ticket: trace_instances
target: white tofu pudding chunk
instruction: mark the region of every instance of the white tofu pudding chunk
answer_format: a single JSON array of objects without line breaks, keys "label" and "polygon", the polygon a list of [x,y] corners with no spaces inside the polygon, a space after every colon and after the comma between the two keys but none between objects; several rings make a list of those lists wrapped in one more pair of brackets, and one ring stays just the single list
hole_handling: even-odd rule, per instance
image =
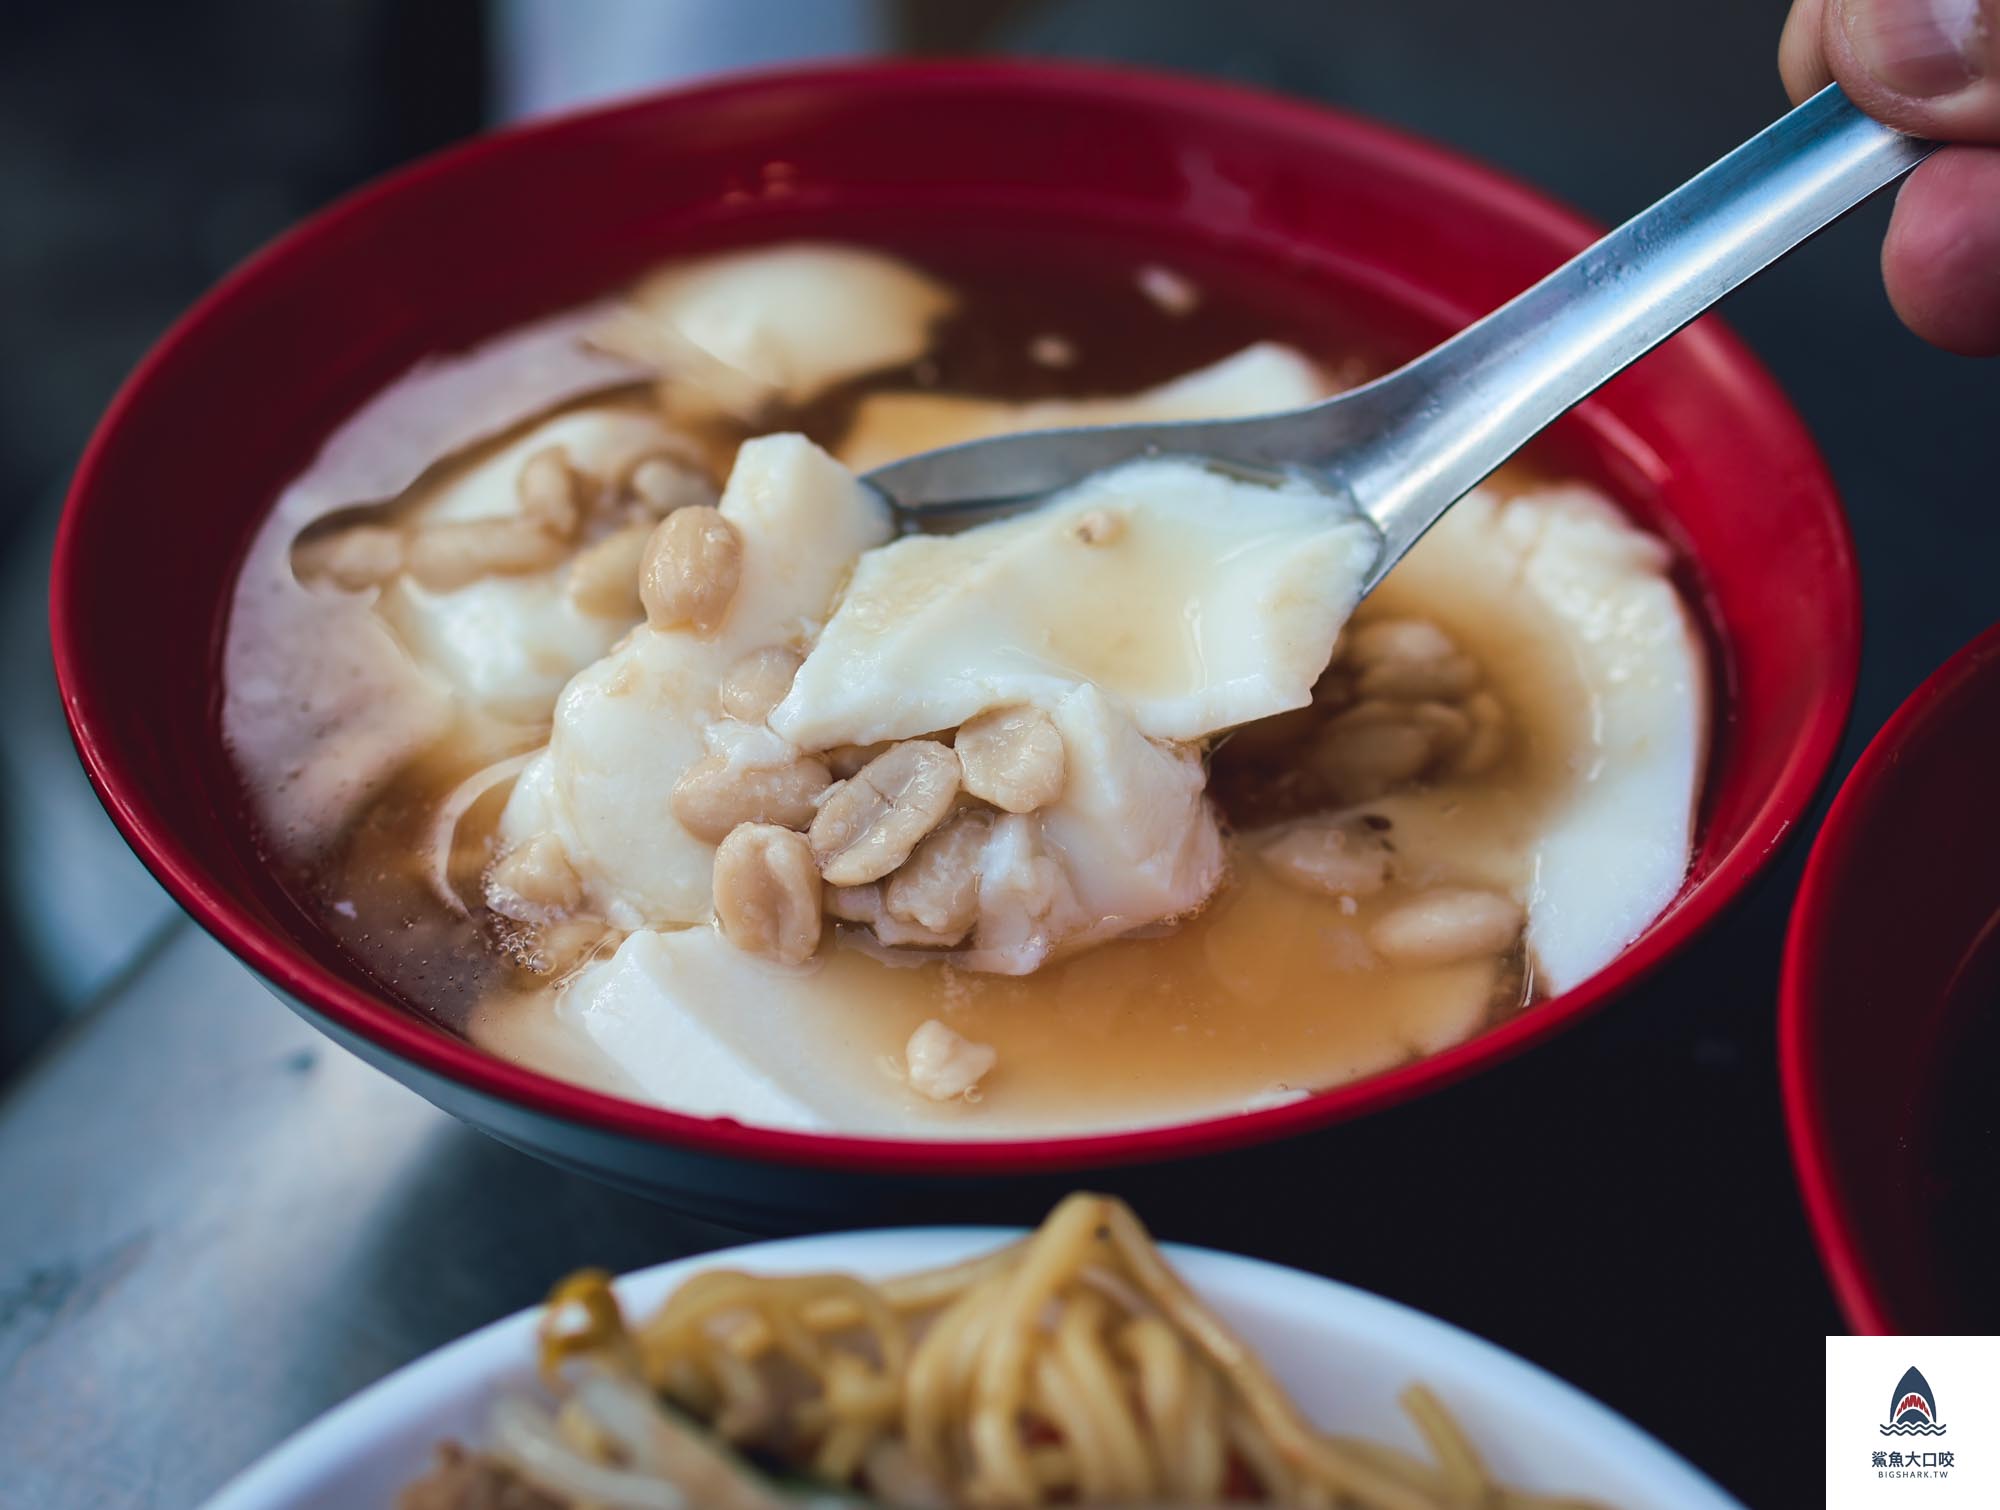
[{"label": "white tofu pudding chunk", "polygon": [[1187,460],[1133,462],[1069,490],[1029,513],[954,535],[906,538],[866,556],[770,724],[794,742],[819,746],[874,743],[956,726],[989,709],[1023,702],[1048,708],[1072,687],[1095,685],[1151,739],[1190,740],[1305,704],[1379,548],[1373,530],[1300,481],[1271,486],[1237,479]]},{"label": "white tofu pudding chunk", "polygon": [[903,537],[858,471],[935,444],[1054,425],[1253,414],[1314,401],[1366,359],[1323,339],[1302,350],[1217,274],[1191,303],[1148,293],[1146,259],[1055,273],[915,265],[869,248],[803,242],[668,264],[605,301],[416,370],[358,413],[278,505],[247,558],[225,654],[225,731],[288,886],[385,991],[510,1060],[683,1112],[796,1130],[971,1139],[1132,1128],[1273,1106],[1452,1046],[1601,970],[1675,898],[1689,863],[1707,741],[1707,662],[1666,547],[1591,488],[1510,469],[1457,506],[1364,602],[1377,536],[1304,479],[1255,481],[1185,459],[1140,460],[1089,479],[1022,515],[948,535]]},{"label": "white tofu pudding chunk", "polygon": [[690,411],[715,407],[752,415],[776,403],[805,404],[845,379],[913,362],[928,350],[931,327],[955,302],[949,290],[902,262],[858,248],[834,244],[798,243],[745,253],[732,253],[671,265],[641,280],[629,293],[624,306],[592,334],[596,344],[694,382],[666,395],[669,403]]},{"label": "white tofu pudding chunk", "polygon": [[914,453],[987,436],[1039,429],[1130,422],[1234,418],[1301,407],[1328,395],[1330,388],[1324,376],[1301,354],[1276,342],[1263,342],[1138,394],[1012,403],[961,395],[893,390],[867,394],[859,402],[852,425],[838,450],[842,460],[859,472]]}]

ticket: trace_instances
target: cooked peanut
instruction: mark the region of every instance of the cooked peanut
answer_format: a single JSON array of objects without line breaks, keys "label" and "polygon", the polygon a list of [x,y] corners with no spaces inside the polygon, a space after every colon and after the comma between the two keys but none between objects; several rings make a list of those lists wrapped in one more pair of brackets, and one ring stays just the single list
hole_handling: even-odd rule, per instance
[{"label": "cooked peanut", "polygon": [[1097,546],[1113,544],[1124,535],[1127,521],[1123,514],[1100,508],[1087,511],[1076,520],[1071,531],[1075,539],[1086,545]]},{"label": "cooked peanut", "polygon": [[955,940],[970,930],[978,915],[979,857],[991,834],[992,815],[970,810],[960,812],[929,834],[884,884],[883,899],[887,911],[896,918]]},{"label": "cooked peanut", "polygon": [[873,926],[883,915],[882,889],[880,883],[867,883],[857,886],[826,886],[823,892],[823,905],[827,915],[840,921]]},{"label": "cooked peanut", "polygon": [[583,902],[582,883],[569,862],[561,844],[553,835],[537,835],[514,848],[491,867],[484,882],[487,905],[495,912],[518,921],[543,922],[574,912]]},{"label": "cooked peanut", "polygon": [[913,1032],[905,1048],[906,1077],[912,1088],[930,1099],[944,1101],[966,1096],[993,1067],[998,1057],[993,1046],[968,1040],[938,1019],[929,1019]]},{"label": "cooked peanut", "polygon": [[1341,640],[1341,648],[1348,659],[1360,666],[1395,663],[1425,662],[1446,657],[1457,652],[1457,645],[1443,629],[1428,620],[1403,618],[1374,618],[1355,621],[1348,626]]},{"label": "cooked peanut", "polygon": [[1523,909],[1513,899],[1492,891],[1441,886],[1403,903],[1376,919],[1369,936],[1376,949],[1393,962],[1415,965],[1441,965],[1500,954],[1513,945],[1524,923]]},{"label": "cooked peanut", "polygon": [[500,941],[502,948],[517,965],[538,975],[555,975],[567,973],[607,947],[615,936],[607,933],[603,923],[590,919],[577,919],[506,930]]},{"label": "cooked peanut", "polygon": [[850,778],[887,750],[893,747],[893,741],[880,741],[869,744],[836,746],[821,754],[835,776],[843,781]]},{"label": "cooked peanut", "polygon": [[751,652],[734,662],[723,674],[719,695],[723,710],[732,717],[751,723],[761,723],[788,693],[802,660],[798,652],[783,646],[770,646]]},{"label": "cooked peanut", "polygon": [[1479,692],[1463,704],[1470,728],[1468,739],[1458,753],[1453,767],[1459,774],[1469,776],[1482,774],[1497,764],[1506,751],[1507,740],[1505,711],[1497,698],[1489,692]]},{"label": "cooked peanut", "polygon": [[935,741],[913,740],[896,745],[827,793],[810,827],[809,838],[825,879],[834,885],[853,885],[882,878],[902,864],[919,842],[947,816],[960,785],[960,760],[951,748]]},{"label": "cooked peanut", "polygon": [[293,549],[294,573],[302,580],[324,579],[350,591],[384,584],[403,570],[405,550],[402,534],[393,528],[375,525],[357,525],[302,542]]},{"label": "cooked peanut", "polygon": [[1366,897],[1383,889],[1391,875],[1391,855],[1378,834],[1363,824],[1331,818],[1301,822],[1261,849],[1261,858],[1277,877],[1300,889],[1343,898]]},{"label": "cooked peanut", "polygon": [[568,597],[580,611],[600,617],[622,620],[636,619],[644,613],[639,593],[639,579],[650,531],[646,526],[633,526],[612,533],[582,549],[571,562],[567,582]]},{"label": "cooked peanut", "polygon": [[1393,697],[1407,700],[1464,698],[1478,686],[1482,675],[1477,663],[1464,654],[1455,654],[1442,660],[1422,664],[1371,667],[1359,677],[1358,689],[1363,696]]},{"label": "cooked peanut", "polygon": [[526,459],[515,482],[523,519],[564,540],[573,535],[581,523],[584,480],[572,465],[566,449],[559,445],[538,450]]},{"label": "cooked peanut", "polygon": [[484,577],[529,574],[558,565],[566,551],[564,541],[523,518],[480,518],[442,521],[420,525],[411,533],[407,561],[409,573],[425,587],[438,592],[456,590]]},{"label": "cooked peanut", "polygon": [[725,620],[741,579],[742,547],[737,529],[713,507],[703,505],[674,510],[655,528],[648,542],[639,588],[649,623],[658,631],[690,626],[702,637],[711,634]]},{"label": "cooked peanut", "polygon": [[713,504],[716,495],[709,479],[687,460],[660,453],[641,457],[626,474],[622,490],[642,512],[655,517],[662,516],[683,507]]},{"label": "cooked peanut", "polygon": [[745,823],[732,830],[717,848],[713,874],[713,890],[717,919],[726,938],[740,950],[785,964],[803,964],[816,951],[821,935],[821,883],[810,848],[801,834],[772,824]]},{"label": "cooked peanut", "polygon": [[1344,802],[1369,801],[1418,776],[1431,761],[1433,750],[1430,734],[1383,703],[1362,703],[1333,720],[1322,731],[1308,757],[1312,770]]},{"label": "cooked peanut", "polygon": [[1411,722],[1425,733],[1430,740],[1433,761],[1454,755],[1470,741],[1473,725],[1468,714],[1459,707],[1448,703],[1433,701],[1422,701],[1407,705],[1405,712]]},{"label": "cooked peanut", "polygon": [[964,933],[939,933],[889,914],[883,902],[884,883],[873,882],[857,886],[825,888],[823,904],[829,917],[870,927],[879,943],[889,947],[938,949],[951,947],[963,941]]},{"label": "cooked peanut", "polygon": [[722,755],[712,755],[690,764],[676,783],[668,800],[673,815],[689,833],[706,842],[717,843],[740,824],[755,823],[802,829],[814,821],[818,798],[832,785],[832,775],[818,759],[802,758],[780,766],[741,768]]},{"label": "cooked peanut", "polygon": [[1357,673],[1358,690],[1363,697],[1407,700],[1463,698],[1476,687],[1481,677],[1477,664],[1459,651],[1454,641],[1441,629],[1424,619],[1381,619],[1358,625],[1350,632],[1345,645],[1346,658]]},{"label": "cooked peanut", "polygon": [[1064,789],[1066,756],[1062,737],[1050,717],[1037,707],[1018,705],[987,710],[964,723],[954,742],[963,770],[963,786],[971,794],[1007,812],[1028,813],[1055,801]]},{"label": "cooked peanut", "polygon": [[1028,351],[1029,359],[1039,366],[1057,369],[1073,366],[1078,359],[1079,354],[1074,343],[1062,336],[1052,333],[1046,333],[1035,336],[1029,343]]},{"label": "cooked peanut", "polygon": [[1135,280],[1143,295],[1169,315],[1179,317],[1188,315],[1201,303],[1203,295],[1200,286],[1181,273],[1160,264],[1148,264],[1138,270]]}]

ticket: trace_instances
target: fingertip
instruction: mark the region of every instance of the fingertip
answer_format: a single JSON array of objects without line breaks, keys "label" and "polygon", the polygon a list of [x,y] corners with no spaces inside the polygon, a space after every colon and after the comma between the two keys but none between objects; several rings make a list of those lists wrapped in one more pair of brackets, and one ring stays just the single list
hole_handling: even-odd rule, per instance
[{"label": "fingertip", "polygon": [[1969,356],[2000,356],[2000,148],[1960,146],[1943,150],[1918,166],[1899,192],[1882,253],[1883,280],[1896,313],[1913,332],[1941,349]]},{"label": "fingertip", "polygon": [[[2000,0],[1819,0],[1820,21],[1811,58],[1842,87],[1861,110],[1897,130],[1946,142],[2000,144]],[[1952,42],[1948,29],[1924,19],[1951,15],[1972,27],[1971,37]]]},{"label": "fingertip", "polygon": [[1801,103],[1834,80],[1822,43],[1825,0],[1794,0],[1783,27],[1778,48],[1778,68],[1787,93],[1793,104]]}]

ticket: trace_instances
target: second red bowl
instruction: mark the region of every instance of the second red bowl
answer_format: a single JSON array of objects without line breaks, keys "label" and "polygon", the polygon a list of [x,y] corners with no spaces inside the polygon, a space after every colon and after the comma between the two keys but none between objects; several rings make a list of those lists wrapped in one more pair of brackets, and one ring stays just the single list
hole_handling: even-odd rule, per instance
[{"label": "second red bowl", "polygon": [[1810,857],[1791,926],[1783,973],[1780,1048],[1789,1135],[1815,1237],[1846,1320],[1860,1332],[1952,1335],[1991,1331],[2000,1314],[1992,1288],[1992,1251],[2000,1226],[2000,1103],[1992,1085],[2000,1042],[2000,788],[1994,781],[2000,742],[2000,624],[1956,655],[1909,698],[1872,741],[1839,793]]}]

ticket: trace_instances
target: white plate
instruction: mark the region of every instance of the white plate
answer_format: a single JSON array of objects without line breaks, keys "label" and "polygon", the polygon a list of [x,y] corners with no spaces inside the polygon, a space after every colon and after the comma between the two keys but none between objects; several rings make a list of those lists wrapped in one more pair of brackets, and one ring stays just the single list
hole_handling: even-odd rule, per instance
[{"label": "white plate", "polygon": [[[1419,1312],[1338,1283],[1234,1255],[1172,1245],[1168,1251],[1177,1269],[1263,1357],[1320,1425],[1421,1451],[1421,1441],[1395,1401],[1406,1385],[1421,1380],[1438,1392],[1500,1477],[1518,1487],[1585,1496],[1628,1510],[1739,1510],[1737,1503],[1667,1449],[1586,1395],[1509,1353]],[[438,1441],[450,1437],[477,1444],[492,1400],[501,1392],[532,1389],[536,1311],[531,1309],[486,1327],[393,1373],[305,1429],[222,1490],[209,1510],[362,1510],[393,1505],[397,1490],[424,1470]],[[872,1231],[761,1243],[658,1266],[621,1279],[617,1290],[629,1313],[647,1312],[687,1277],[713,1266],[772,1272],[843,1270],[874,1278],[949,1262],[997,1246],[1016,1232],[961,1228]]]}]

